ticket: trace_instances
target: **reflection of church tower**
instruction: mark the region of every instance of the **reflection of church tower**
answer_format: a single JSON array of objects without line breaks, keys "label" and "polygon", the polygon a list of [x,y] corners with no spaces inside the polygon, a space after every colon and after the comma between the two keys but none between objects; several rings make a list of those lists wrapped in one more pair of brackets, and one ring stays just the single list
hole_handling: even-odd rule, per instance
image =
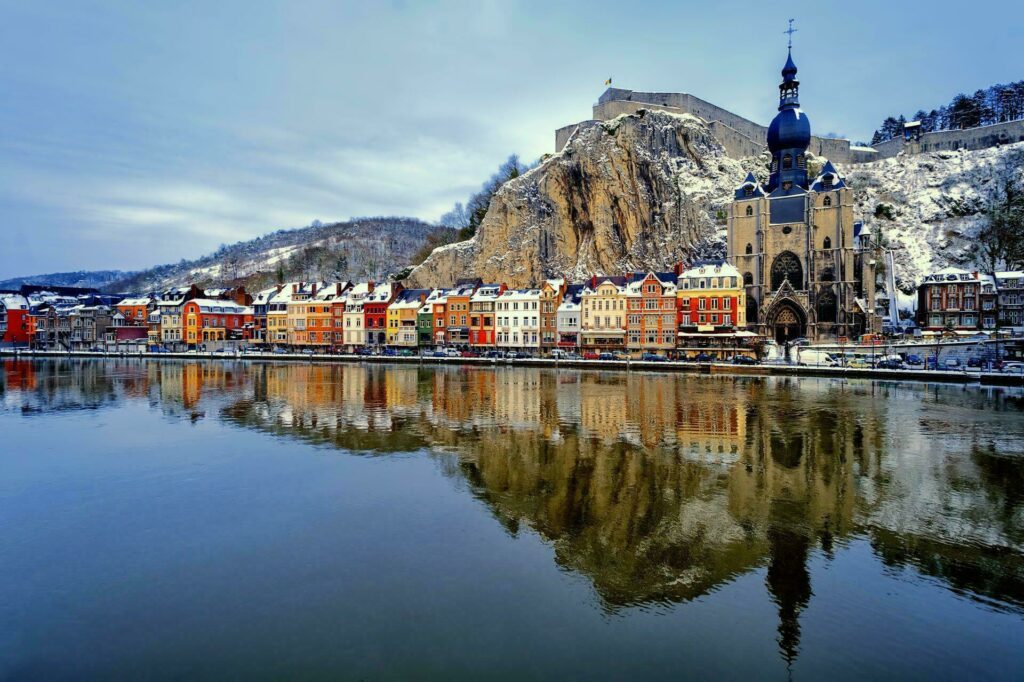
[{"label": "reflection of church tower", "polygon": [[747,302],[747,322],[764,334],[782,342],[805,336],[818,339],[857,335],[881,324],[873,313],[874,283],[874,260],[866,252],[867,238],[853,222],[853,193],[832,163],[812,158],[809,151],[813,141],[808,117],[800,110],[797,68],[790,52],[781,73],[778,110],[767,131],[767,146],[771,156],[768,180],[762,185],[751,172],[737,189],[728,215],[728,260],[742,272]]},{"label": "reflection of church tower", "polygon": [[771,514],[772,518],[768,533],[770,562],[766,579],[767,587],[779,610],[778,641],[781,652],[787,663],[793,663],[799,651],[800,633],[799,615],[808,604],[812,593],[809,572],[807,566],[810,544],[809,536],[797,530],[806,514],[799,503],[775,501],[772,505]]}]

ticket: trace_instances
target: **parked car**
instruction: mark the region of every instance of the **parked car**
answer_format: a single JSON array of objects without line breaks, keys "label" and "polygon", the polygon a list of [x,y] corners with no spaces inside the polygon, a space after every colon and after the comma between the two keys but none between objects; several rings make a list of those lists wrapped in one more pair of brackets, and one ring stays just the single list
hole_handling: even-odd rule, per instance
[{"label": "parked car", "polygon": [[102,352],[105,350],[101,347],[97,346],[94,346],[90,348],[89,349],[90,352]]},{"label": "parked car", "polygon": [[595,360],[599,359],[599,354],[595,352],[591,351],[583,352],[583,360]]},{"label": "parked car", "polygon": [[392,357],[397,357],[398,353],[397,349],[387,348],[382,353],[383,356]]},{"label": "parked car", "polygon": [[505,357],[505,352],[496,350],[487,351],[484,355],[484,357],[494,359],[499,359]]},{"label": "parked car", "polygon": [[520,359],[526,357],[525,355],[519,352],[515,351],[508,351],[505,356],[508,359]]},{"label": "parked car", "polygon": [[398,355],[402,357],[412,357],[416,354],[410,349],[402,349],[398,351]]},{"label": "parked car", "polygon": [[924,364],[924,360],[919,355],[913,354],[909,354],[906,356],[905,363],[908,365],[915,366],[919,366]]},{"label": "parked car", "polygon": [[1024,374],[1024,362],[1012,361],[1002,363],[1001,371],[1005,373]]},{"label": "parked car", "polygon": [[601,352],[598,359],[603,360],[615,360],[616,358],[614,354],[610,352]]},{"label": "parked car", "polygon": [[454,358],[459,358],[464,356],[459,350],[452,348],[445,350],[445,357]]},{"label": "parked car", "polygon": [[473,358],[480,357],[480,352],[473,350],[465,350],[461,352],[461,358]]},{"label": "parked car", "polygon": [[311,356],[315,354],[315,350],[307,348],[300,351],[303,355]]},{"label": "parked car", "polygon": [[212,351],[213,353],[222,354],[232,352],[228,349],[223,347],[216,349]]},{"label": "parked car", "polygon": [[896,370],[905,368],[901,360],[894,358],[884,358],[876,363],[876,368],[881,369]]},{"label": "parked car", "polygon": [[967,367],[975,368],[979,368],[983,366],[984,361],[981,357],[970,357],[967,361]]},{"label": "parked car", "polygon": [[275,354],[285,354],[287,351],[283,348],[277,347],[279,348],[274,348],[272,352]]},{"label": "parked car", "polygon": [[550,357],[554,359],[570,359],[574,357],[578,357],[574,352],[568,351],[564,349],[555,349],[550,352]]},{"label": "parked car", "polygon": [[645,361],[654,362],[663,362],[668,359],[664,356],[653,353],[645,353],[641,356],[641,360]]},{"label": "parked car", "polygon": [[696,362],[713,362],[715,358],[711,355],[702,352],[695,355],[692,359]]},{"label": "parked car", "polygon": [[750,356],[742,355],[734,355],[731,360],[732,363],[738,365],[754,365],[758,364],[756,360]]}]

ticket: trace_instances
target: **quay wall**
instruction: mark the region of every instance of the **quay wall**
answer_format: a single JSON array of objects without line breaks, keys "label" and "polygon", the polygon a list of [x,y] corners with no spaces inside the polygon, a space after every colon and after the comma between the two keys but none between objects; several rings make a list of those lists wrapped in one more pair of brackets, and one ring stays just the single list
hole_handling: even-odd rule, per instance
[{"label": "quay wall", "polygon": [[111,358],[134,358],[146,361],[175,361],[190,360],[264,363],[271,362],[414,364],[425,365],[528,366],[600,370],[677,372],[713,375],[769,376],[776,375],[903,381],[1010,386],[1024,386],[1024,374],[1007,374],[971,371],[907,369],[897,370],[768,364],[745,366],[726,363],[703,363],[672,361],[658,362],[635,360],[560,360],[548,358],[504,359],[480,358],[410,357],[340,355],[320,355],[260,353],[229,354],[225,353],[113,353],[78,351],[20,351],[0,350],[0,357],[17,357],[22,359],[75,357],[101,360]]}]

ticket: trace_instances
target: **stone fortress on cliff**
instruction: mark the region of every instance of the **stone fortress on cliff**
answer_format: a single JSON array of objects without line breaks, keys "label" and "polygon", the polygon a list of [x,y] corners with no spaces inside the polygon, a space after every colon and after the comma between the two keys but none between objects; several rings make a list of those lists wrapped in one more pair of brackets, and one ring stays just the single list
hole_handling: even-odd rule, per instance
[{"label": "stone fortress on cliff", "polygon": [[[731,158],[755,157],[764,151],[768,128],[688,93],[653,93],[608,87],[593,107],[592,119],[558,128],[555,134],[555,152],[561,151],[572,134],[578,129],[598,124],[643,109],[650,109],[694,115],[706,121],[715,137],[723,146]],[[964,149],[973,150],[1024,141],[1024,119],[972,128],[921,133],[914,122],[909,122],[903,135],[871,147],[858,146],[845,139],[812,136],[808,151],[839,164],[856,164],[894,157],[901,152],[913,154],[934,151]]]}]

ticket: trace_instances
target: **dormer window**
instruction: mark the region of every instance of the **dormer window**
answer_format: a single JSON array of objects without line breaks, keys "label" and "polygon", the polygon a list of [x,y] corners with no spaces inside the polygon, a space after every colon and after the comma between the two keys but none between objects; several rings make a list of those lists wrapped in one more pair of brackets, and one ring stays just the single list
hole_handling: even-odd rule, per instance
[{"label": "dormer window", "polygon": [[745,213],[748,217],[753,215],[753,210],[752,206],[748,205],[746,209]]},{"label": "dormer window", "polygon": [[754,192],[754,190],[752,186],[747,184],[744,188],[744,196],[747,197],[752,197]]},{"label": "dormer window", "polygon": [[783,169],[791,169],[793,160],[790,154],[783,155],[782,166]]},{"label": "dormer window", "polygon": [[828,189],[833,188],[834,176],[830,174],[826,174],[828,175],[823,176],[822,183],[823,188]]},{"label": "dormer window", "polygon": [[797,167],[801,169],[806,169],[806,159],[804,154],[797,154]]}]

